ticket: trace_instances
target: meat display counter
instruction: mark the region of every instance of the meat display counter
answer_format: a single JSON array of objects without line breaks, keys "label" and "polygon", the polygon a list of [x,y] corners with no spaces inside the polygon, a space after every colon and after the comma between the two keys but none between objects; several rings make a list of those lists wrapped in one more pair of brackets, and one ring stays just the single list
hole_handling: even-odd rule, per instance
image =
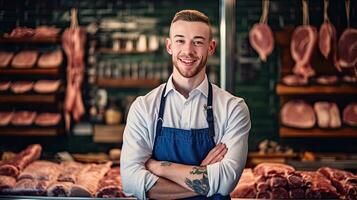
[{"label": "meat display counter", "polygon": [[56,197],[38,196],[14,196],[0,195],[0,199],[4,199],[21,200],[33,200],[37,199],[42,200],[57,200],[61,199],[62,200],[89,200],[87,199],[96,200],[135,200],[136,198],[123,197],[121,198],[97,198],[79,197]]}]

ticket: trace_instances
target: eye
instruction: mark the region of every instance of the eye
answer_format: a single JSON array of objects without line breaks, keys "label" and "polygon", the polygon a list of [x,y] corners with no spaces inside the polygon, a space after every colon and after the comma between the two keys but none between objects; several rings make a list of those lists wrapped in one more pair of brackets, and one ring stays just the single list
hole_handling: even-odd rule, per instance
[{"label": "eye", "polygon": [[199,46],[203,44],[203,42],[201,41],[195,41],[192,43],[196,46]]},{"label": "eye", "polygon": [[177,42],[175,43],[181,44],[185,43],[183,42],[185,41],[180,39],[175,41]]}]

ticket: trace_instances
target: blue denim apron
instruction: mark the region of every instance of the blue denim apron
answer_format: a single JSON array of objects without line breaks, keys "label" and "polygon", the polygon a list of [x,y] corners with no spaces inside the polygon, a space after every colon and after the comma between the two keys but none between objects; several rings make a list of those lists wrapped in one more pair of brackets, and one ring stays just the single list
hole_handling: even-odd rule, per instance
[{"label": "blue denim apron", "polygon": [[[165,104],[166,97],[165,96],[166,84],[162,93],[160,106],[158,120],[156,127],[156,136],[154,146],[153,154],[153,158],[160,161],[168,161],[182,164],[199,166],[211,149],[215,147],[215,144],[213,139],[215,134],[214,131],[214,122],[212,106],[212,86],[209,82],[209,90],[206,111],[207,109],[207,116],[208,128],[200,129],[195,129],[187,130],[175,128],[166,127],[162,127],[163,121],[162,121],[164,112]],[[215,194],[209,198],[202,196],[196,196],[188,199],[192,199],[196,200],[201,199],[230,199],[230,196],[223,196],[219,194]]]}]

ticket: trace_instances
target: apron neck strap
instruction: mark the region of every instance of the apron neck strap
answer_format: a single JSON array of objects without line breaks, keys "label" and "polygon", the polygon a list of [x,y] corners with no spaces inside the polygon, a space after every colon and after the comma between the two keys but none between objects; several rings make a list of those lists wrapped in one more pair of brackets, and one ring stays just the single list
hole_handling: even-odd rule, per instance
[{"label": "apron neck strap", "polygon": [[212,100],[213,94],[212,89],[212,85],[209,81],[209,87],[207,103],[206,112],[207,110],[207,120],[209,127],[209,132],[211,137],[214,137],[215,133],[214,128],[214,119],[212,105]]},{"label": "apron neck strap", "polygon": [[[212,105],[212,98],[213,94],[212,89],[212,85],[209,81],[209,87],[207,103],[206,109],[207,113],[207,119],[206,117],[209,127],[209,132],[211,137],[214,137],[215,134],[214,129],[214,121]],[[163,117],[165,106],[166,99],[165,95],[166,89],[167,84],[165,84],[163,91],[161,95],[160,105],[158,119],[156,127],[156,135],[159,135],[161,132],[162,127],[163,123]]]}]

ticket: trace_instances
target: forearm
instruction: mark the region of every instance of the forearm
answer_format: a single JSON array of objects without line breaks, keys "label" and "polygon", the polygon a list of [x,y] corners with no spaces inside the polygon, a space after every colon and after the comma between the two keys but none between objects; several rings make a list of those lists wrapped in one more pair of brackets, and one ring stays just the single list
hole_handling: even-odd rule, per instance
[{"label": "forearm", "polygon": [[150,198],[155,199],[176,199],[192,197],[197,195],[196,193],[185,188],[181,186],[174,182],[164,178],[159,178],[153,187],[147,192],[147,196]]},{"label": "forearm", "polygon": [[209,188],[209,184],[207,175],[207,171],[206,167],[185,165],[163,161],[153,161],[152,173],[156,174],[157,176],[165,178],[170,180],[189,190],[194,192],[199,195],[207,195]]}]

